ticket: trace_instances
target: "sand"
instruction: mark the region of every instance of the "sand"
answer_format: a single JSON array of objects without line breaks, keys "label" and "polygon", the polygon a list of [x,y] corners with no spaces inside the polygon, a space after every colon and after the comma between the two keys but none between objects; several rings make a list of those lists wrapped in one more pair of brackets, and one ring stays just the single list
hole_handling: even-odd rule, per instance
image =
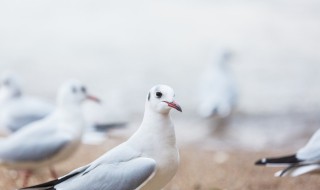
[{"label": "sand", "polygon": [[[303,189],[310,190],[315,190],[319,189],[320,181],[319,176],[313,175],[306,175],[294,178],[277,178],[273,177],[273,173],[278,170],[275,168],[267,168],[254,166],[253,164],[257,159],[267,155],[276,155],[280,152],[261,152],[239,151],[204,150],[196,146],[180,147],[181,160],[180,167],[177,174],[170,183],[166,186],[165,190],[263,190],[268,190],[285,190],[289,189],[294,190],[299,190]],[[90,162],[107,150],[115,146],[124,139],[109,139],[102,145],[97,146],[89,145],[82,145],[78,152],[66,162],[60,164],[55,167],[60,176],[65,174],[75,168]],[[16,173],[12,171],[10,172],[4,168],[0,168],[0,190],[10,190],[21,186],[21,178],[17,178]],[[40,170],[30,179],[30,185],[37,184],[51,179],[48,170]]]}]

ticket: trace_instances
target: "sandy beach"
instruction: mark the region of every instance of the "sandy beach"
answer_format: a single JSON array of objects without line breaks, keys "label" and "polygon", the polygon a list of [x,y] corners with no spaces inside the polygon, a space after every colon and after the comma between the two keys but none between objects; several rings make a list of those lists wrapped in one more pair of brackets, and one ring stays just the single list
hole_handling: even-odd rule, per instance
[{"label": "sandy beach", "polygon": [[[305,144],[316,127],[320,125],[320,120],[314,115],[307,115],[299,114],[300,118],[296,115],[258,116],[253,116],[237,114],[228,125],[219,130],[211,126],[206,126],[207,122],[201,122],[186,118],[182,119],[179,117],[175,122],[178,145],[180,150],[180,155],[181,161],[178,172],[172,181],[166,186],[165,190],[270,190],[283,190],[287,189],[298,190],[304,189],[313,190],[319,189],[320,181],[319,176],[315,174],[309,174],[293,178],[286,177],[282,178],[277,178],[273,177],[274,173],[282,168],[269,168],[254,166],[254,162],[259,159],[268,156],[277,156],[292,153]],[[104,153],[127,139],[136,129],[139,125],[139,119],[136,119],[125,128],[114,129],[108,132],[106,140],[100,145],[82,145],[75,155],[68,160],[55,166],[60,176],[61,176],[76,168],[91,162]],[[21,186],[21,178],[18,178],[17,173],[0,167],[0,189],[11,190]],[[37,171],[30,181],[30,185],[44,182],[50,180],[50,176],[47,169]],[[277,135],[272,131],[278,128],[274,123],[282,123],[282,128],[277,130]],[[309,126],[309,130],[303,130],[303,125]],[[261,124],[252,126],[250,123]],[[244,133],[247,132],[247,137],[240,132]]]}]

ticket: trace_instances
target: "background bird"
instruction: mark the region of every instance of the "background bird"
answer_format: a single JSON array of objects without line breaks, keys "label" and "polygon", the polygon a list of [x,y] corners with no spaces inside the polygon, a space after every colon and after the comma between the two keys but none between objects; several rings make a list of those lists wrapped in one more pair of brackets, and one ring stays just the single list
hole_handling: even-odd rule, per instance
[{"label": "background bird", "polygon": [[76,80],[70,80],[61,86],[58,93],[56,110],[43,119],[30,124],[12,135],[4,139],[0,143],[0,164],[12,169],[23,170],[24,172],[23,186],[26,186],[29,178],[33,170],[49,166],[52,177],[56,178],[57,175],[53,168],[53,165],[64,160],[74,153],[80,143],[85,123],[82,115],[81,104],[84,100],[89,99],[99,101],[94,97],[88,95],[85,86],[80,82]]},{"label": "background bird", "polygon": [[294,154],[281,157],[273,158],[264,158],[259,160],[254,164],[259,165],[265,166],[282,167],[286,167],[286,168],[274,174],[278,177],[287,176],[291,176],[293,177],[301,175],[310,172],[314,172],[320,169],[320,129],[318,129],[315,134],[314,134],[306,145],[300,149]]},{"label": "background bird", "polygon": [[176,143],[174,127],[169,114],[171,108],[182,111],[180,106],[174,100],[175,94],[171,87],[164,85],[157,85],[152,88],[148,94],[145,106],[145,111],[142,123],[139,129],[127,141],[112,149],[96,160],[85,166],[81,167],[58,179],[47,183],[23,189],[43,190],[46,189],[69,190],[130,190],[134,189],[151,190],[160,190],[172,179],[178,169],[179,159],[179,155]]},{"label": "background bird", "polygon": [[[119,97],[112,97],[114,98],[102,99],[99,105],[92,102],[87,102],[82,106],[83,110],[84,117],[86,121],[87,128],[82,141],[84,144],[97,145],[102,144],[105,140],[111,130],[118,129],[123,129],[127,124],[127,120],[126,116],[123,112],[127,111],[122,109],[118,111],[115,106],[110,106],[110,102],[114,101]],[[118,106],[121,107],[123,106]]]},{"label": "background bird", "polygon": [[21,86],[21,82],[18,76],[12,72],[6,71],[0,78],[0,127],[4,133],[9,133],[17,131],[28,124],[35,121],[43,118],[53,111],[54,107],[49,103],[39,98],[31,97],[24,94]]},{"label": "background bird", "polygon": [[218,116],[223,118],[229,116],[236,103],[237,99],[237,92],[235,83],[231,72],[228,65],[232,55],[231,50],[223,49],[216,54],[212,63],[210,63],[204,72],[201,76],[199,94],[199,103],[198,112],[200,116],[205,118],[212,116]]}]

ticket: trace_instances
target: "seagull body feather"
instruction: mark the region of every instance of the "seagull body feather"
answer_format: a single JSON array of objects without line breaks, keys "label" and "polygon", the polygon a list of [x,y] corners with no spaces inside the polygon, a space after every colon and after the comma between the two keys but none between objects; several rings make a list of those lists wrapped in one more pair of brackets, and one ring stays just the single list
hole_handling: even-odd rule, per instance
[{"label": "seagull body feather", "polygon": [[316,171],[320,169],[320,129],[318,129],[311,138],[306,145],[297,151],[297,153],[292,155],[274,158],[264,158],[260,160],[259,160],[254,164],[258,165],[261,165],[277,167],[285,166],[287,167],[283,170],[279,171],[274,175],[278,177],[286,176],[290,176],[294,177],[311,172],[312,172]]},{"label": "seagull body feather", "polygon": [[[174,127],[169,112],[172,106],[181,112],[180,106],[173,101],[174,94],[172,89],[164,85],[160,85],[153,88],[149,94],[146,102],[144,115],[142,123],[137,131],[125,142],[112,149],[94,161],[87,165],[77,169],[62,177],[57,180],[31,187],[24,188],[24,190],[89,190],[131,190],[135,189],[144,190],[160,190],[170,181],[177,171],[179,162],[179,153],[177,148]],[[158,92],[161,90],[165,92],[161,100],[162,93]],[[152,91],[152,99],[149,98]]]}]

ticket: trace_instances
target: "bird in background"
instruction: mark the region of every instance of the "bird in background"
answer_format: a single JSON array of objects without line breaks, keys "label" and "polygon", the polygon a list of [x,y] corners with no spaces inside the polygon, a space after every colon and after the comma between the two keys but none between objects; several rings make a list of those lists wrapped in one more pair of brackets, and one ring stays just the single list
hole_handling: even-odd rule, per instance
[{"label": "bird in background", "polygon": [[305,146],[300,149],[294,154],[280,157],[272,158],[264,158],[259,160],[255,162],[255,165],[271,167],[284,167],[286,168],[275,173],[275,176],[278,177],[289,176],[294,177],[311,172],[315,172],[320,170],[320,129],[318,129]]},{"label": "bird in background", "polygon": [[84,166],[74,170],[68,174],[58,179],[42,184],[20,189],[29,190],[107,190],[131,190],[135,189],[146,190],[160,190],[173,178],[178,168],[179,160],[179,153],[176,144],[174,125],[169,114],[172,108],[182,112],[181,108],[175,100],[175,94],[171,87],[164,85],[157,85],[150,90],[147,96],[145,106],[145,110],[142,123],[138,130],[125,142],[112,149],[94,161]]},{"label": "bird in background", "polygon": [[70,80],[62,85],[59,90],[57,98],[57,104],[55,110],[49,115],[43,119],[32,123],[0,141],[0,166],[4,166],[10,169],[22,171],[23,175],[23,186],[26,186],[33,171],[41,168],[48,167],[53,178],[57,178],[57,175],[53,167],[55,164],[64,160],[71,156],[75,151],[81,142],[81,139],[84,128],[85,122],[82,115],[81,106],[82,102],[87,99],[98,101],[98,99],[92,96],[88,95],[86,88],[80,81],[74,80]]},{"label": "bird in background", "polygon": [[23,93],[23,90],[21,86],[21,81],[19,77],[12,72],[8,71],[4,72],[0,78],[0,126],[1,130],[5,133],[11,133],[17,131],[28,124],[43,118],[53,111],[54,106],[43,100],[38,98],[27,96]]},{"label": "bird in background", "polygon": [[[83,137],[82,142],[85,144],[95,145],[99,145],[103,143],[111,130],[118,129],[123,129],[127,124],[126,116],[124,113],[127,111],[119,108],[123,108],[123,105],[115,104],[112,105],[108,102],[116,102],[120,97],[116,96],[112,98],[106,98],[102,99],[100,104],[96,104],[92,102],[87,102],[82,106],[85,120],[87,124],[86,131]],[[107,99],[113,101],[103,101]]]},{"label": "bird in background", "polygon": [[199,89],[199,101],[198,114],[202,117],[207,118],[212,116],[216,116],[224,118],[230,115],[236,104],[237,100],[237,91],[234,79],[231,71],[229,67],[229,63],[232,57],[231,50],[223,49],[216,54],[213,61],[207,67],[203,74],[201,75]]}]

